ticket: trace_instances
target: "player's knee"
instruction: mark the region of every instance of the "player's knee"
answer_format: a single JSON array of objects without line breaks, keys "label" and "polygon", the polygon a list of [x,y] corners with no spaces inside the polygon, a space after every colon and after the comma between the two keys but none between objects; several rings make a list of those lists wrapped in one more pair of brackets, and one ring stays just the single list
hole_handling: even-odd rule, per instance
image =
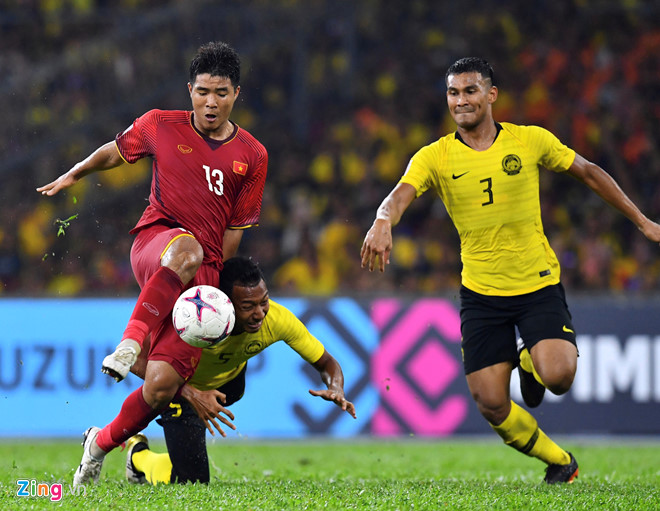
[{"label": "player's knee", "polygon": [[166,386],[151,386],[143,388],[143,396],[147,404],[154,410],[161,410],[168,406],[176,394],[178,388]]},{"label": "player's knee", "polygon": [[169,268],[177,273],[185,285],[193,278],[202,264],[204,256],[204,252],[202,246],[195,238],[186,236],[179,239],[169,248],[161,260],[161,264]]},{"label": "player's knee", "polygon": [[503,404],[502,406],[492,407],[487,407],[479,406],[479,410],[482,415],[490,424],[497,425],[501,424],[508,416],[510,412],[510,405],[504,406]]},{"label": "player's knee", "polygon": [[545,386],[549,390],[554,394],[559,395],[565,394],[571,388],[574,378],[574,373],[568,372],[564,372],[564,373],[557,375],[553,379],[546,382],[544,379]]},{"label": "player's knee", "polygon": [[180,383],[173,378],[167,377],[170,376],[151,372],[146,374],[145,383],[143,387],[143,396],[146,403],[154,410],[161,410],[167,407],[177,393]]},{"label": "player's knee", "polygon": [[204,254],[202,247],[197,241],[191,238],[191,241],[185,245],[185,249],[181,250],[177,255],[177,260],[179,267],[178,274],[190,274],[191,278],[192,278],[201,265],[203,260]]},{"label": "player's knee", "polygon": [[502,423],[510,413],[510,401],[507,399],[499,399],[487,398],[478,394],[473,393],[473,397],[477,405],[477,407],[482,416],[491,424],[497,425]]},{"label": "player's knee", "polygon": [[542,380],[545,387],[554,394],[559,395],[565,394],[571,388],[575,375],[575,366],[571,364],[566,364],[562,366],[555,365],[549,368],[545,367],[543,371],[539,371]]},{"label": "player's knee", "polygon": [[200,246],[200,251],[188,251],[183,253],[179,270],[177,272],[180,276],[183,282],[186,283],[190,281],[202,264],[203,258],[203,251]]}]

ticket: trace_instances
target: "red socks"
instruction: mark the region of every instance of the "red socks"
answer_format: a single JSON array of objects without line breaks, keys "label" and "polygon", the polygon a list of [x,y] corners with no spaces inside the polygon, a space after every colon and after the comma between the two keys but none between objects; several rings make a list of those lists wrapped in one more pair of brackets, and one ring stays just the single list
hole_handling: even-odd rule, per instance
[{"label": "red socks", "polygon": [[[157,417],[163,410],[153,410],[144,399],[142,392],[144,386],[140,386],[126,398],[118,415],[112,422],[100,430],[96,438],[96,442],[99,448],[107,453],[147,427],[151,421]],[[183,384],[174,396],[173,400],[180,396],[183,388]]]},{"label": "red socks", "polygon": [[147,427],[150,422],[159,415],[160,411],[154,410],[146,403],[142,394],[143,387],[141,386],[126,398],[118,415],[112,422],[99,431],[96,440],[97,446],[107,453]]},{"label": "red socks", "polygon": [[133,339],[142,346],[144,340],[150,331],[171,312],[176,300],[183,290],[184,285],[177,273],[166,267],[162,266],[151,276],[144,286],[139,296],[134,310],[123,335],[122,339]]},{"label": "red socks", "polygon": [[[160,267],[145,284],[139,296],[135,307],[124,333],[122,340],[129,338],[134,340],[141,345],[148,334],[155,326],[170,314],[175,302],[183,290],[184,285],[179,276],[172,270],[166,267]],[[160,411],[152,409],[146,402],[142,394],[143,387],[141,386],[126,398],[119,413],[116,418],[99,432],[96,438],[97,445],[105,452],[110,451],[147,427],[150,422],[159,415]]]}]

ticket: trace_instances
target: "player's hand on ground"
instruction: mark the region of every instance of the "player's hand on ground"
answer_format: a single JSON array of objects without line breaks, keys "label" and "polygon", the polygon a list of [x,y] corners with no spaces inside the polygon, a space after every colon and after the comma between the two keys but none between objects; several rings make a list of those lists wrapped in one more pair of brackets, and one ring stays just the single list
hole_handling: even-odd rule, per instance
[{"label": "player's hand on ground", "polygon": [[384,272],[386,264],[390,262],[390,254],[392,247],[391,225],[387,220],[377,219],[376,220],[366,235],[360,252],[361,260],[361,267],[370,269],[368,270],[373,272],[377,259],[380,272]]},{"label": "player's hand on ground", "polygon": [[70,172],[67,172],[59,177],[54,181],[36,189],[36,191],[43,195],[52,196],[56,194],[60,191],[71,186],[76,183],[79,179],[72,176]]},{"label": "player's hand on ground", "polygon": [[343,392],[335,390],[328,389],[318,390],[311,390],[310,388],[309,393],[314,396],[320,397],[324,400],[334,402],[338,406],[348,413],[355,419],[357,418],[356,415],[355,407],[352,402],[348,401],[345,397]]},{"label": "player's hand on ground", "polygon": [[190,386],[186,385],[187,390],[181,395],[189,402],[196,412],[199,417],[204,421],[206,427],[213,436],[215,435],[213,428],[219,432],[221,436],[226,437],[226,434],[218,422],[219,421],[232,430],[236,430],[236,426],[232,423],[234,416],[232,412],[219,403],[226,401],[226,395],[217,390],[201,391]]}]

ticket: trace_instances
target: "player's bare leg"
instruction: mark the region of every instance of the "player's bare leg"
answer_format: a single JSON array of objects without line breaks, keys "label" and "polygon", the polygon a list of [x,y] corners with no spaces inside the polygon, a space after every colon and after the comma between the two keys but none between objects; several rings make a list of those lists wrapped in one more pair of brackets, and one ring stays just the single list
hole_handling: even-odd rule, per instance
[{"label": "player's bare leg", "polygon": [[534,367],[544,386],[553,393],[557,395],[565,394],[570,388],[572,384],[576,373],[578,353],[576,346],[570,342],[562,339],[546,339],[540,341],[531,348],[530,353]]},{"label": "player's bare leg", "polygon": [[176,395],[178,390],[183,385],[184,380],[169,363],[158,360],[150,360],[147,364],[144,385],[135,391],[126,399],[118,416],[109,424],[100,430],[95,427],[86,430],[83,445],[84,449],[82,461],[74,476],[74,486],[98,481],[104,457],[110,451],[144,429]]},{"label": "player's bare leg", "polygon": [[511,373],[513,369],[511,364],[507,362],[503,362],[489,366],[471,373],[466,376],[468,386],[478,408],[483,417],[491,424],[499,424],[504,421],[510,412],[510,400],[509,385]]},{"label": "player's bare leg", "polygon": [[[480,412],[505,443],[526,455],[535,457],[545,462],[549,466],[546,470],[546,482],[560,482],[555,475],[559,474],[559,478],[571,472],[564,482],[571,482],[577,475],[577,463],[571,454],[564,450],[552,441],[539,427],[535,418],[521,407],[510,400],[509,392],[510,378],[513,367],[511,363],[505,362],[490,366],[467,375],[468,386]],[[549,478],[549,472],[553,477]]]},{"label": "player's bare leg", "polygon": [[142,394],[146,403],[154,410],[160,410],[168,406],[178,391],[183,385],[185,381],[168,362],[157,360],[149,360],[147,364]]}]

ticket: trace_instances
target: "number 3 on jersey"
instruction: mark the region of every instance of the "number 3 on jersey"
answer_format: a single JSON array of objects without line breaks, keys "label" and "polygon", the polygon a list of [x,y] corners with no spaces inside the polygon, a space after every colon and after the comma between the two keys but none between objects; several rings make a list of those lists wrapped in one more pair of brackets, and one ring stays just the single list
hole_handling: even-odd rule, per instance
[{"label": "number 3 on jersey", "polygon": [[224,191],[223,184],[223,180],[224,176],[221,170],[215,169],[211,170],[209,166],[203,165],[205,172],[206,178],[209,188],[209,190],[219,196],[222,196]]},{"label": "number 3 on jersey", "polygon": [[487,201],[482,203],[481,205],[483,206],[493,204],[493,199],[492,182],[492,178],[488,178],[480,180],[480,183],[485,183],[487,187],[482,190],[482,191],[488,195],[488,199]]}]

